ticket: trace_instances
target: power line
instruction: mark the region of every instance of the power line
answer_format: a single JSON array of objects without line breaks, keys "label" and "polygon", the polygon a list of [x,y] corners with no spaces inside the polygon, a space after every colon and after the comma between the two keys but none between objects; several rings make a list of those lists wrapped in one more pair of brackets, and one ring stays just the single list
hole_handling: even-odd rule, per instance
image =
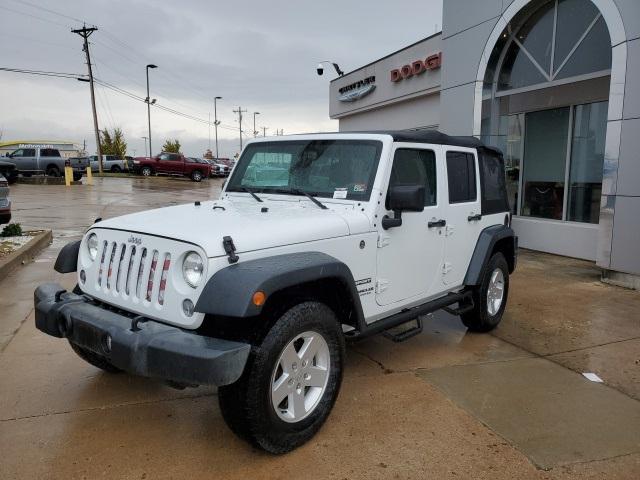
[{"label": "power line", "polygon": [[74,17],[43,7],[24,0],[13,0],[14,2],[29,6],[33,8],[39,9],[67,19],[80,23],[85,23],[85,20],[78,19]]},{"label": "power line", "polygon": [[4,67],[0,67],[0,71],[5,71],[9,72],[35,75],[55,77],[64,78],[69,78],[76,79],[88,76],[85,74],[79,74],[59,72],[44,71],[25,69],[12,68]]},{"label": "power line", "polygon": [[66,29],[70,27],[70,25],[63,24],[58,22],[35,15],[17,10],[15,10],[5,6],[0,6],[0,8],[10,12],[30,17],[36,19],[62,27]]}]

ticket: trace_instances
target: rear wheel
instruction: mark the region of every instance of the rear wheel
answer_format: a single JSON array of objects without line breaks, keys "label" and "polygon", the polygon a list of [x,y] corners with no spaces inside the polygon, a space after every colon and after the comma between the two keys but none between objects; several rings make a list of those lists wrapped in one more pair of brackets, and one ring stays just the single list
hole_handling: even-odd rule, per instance
[{"label": "rear wheel", "polygon": [[462,322],[472,331],[479,332],[487,332],[493,329],[500,323],[506,306],[509,286],[509,272],[507,263],[503,254],[498,252],[493,255],[485,268],[480,285],[474,288],[472,293],[474,304],[474,309],[461,315]]},{"label": "rear wheel", "polygon": [[119,173],[123,170],[117,165],[115,165],[111,167],[110,171],[113,173]]},{"label": "rear wheel", "polygon": [[278,319],[259,346],[253,348],[242,376],[236,383],[218,388],[218,394],[220,407],[225,421],[235,433],[252,444],[269,452],[278,454],[288,452],[308,441],[320,428],[328,416],[336,400],[341,385],[344,356],[344,339],[340,325],[333,311],[324,304],[316,302],[304,302],[291,308]]},{"label": "rear wheel", "polygon": [[75,172],[74,170],[73,176],[73,180],[76,181],[80,181],[83,175],[82,172]]},{"label": "rear wheel", "polygon": [[141,169],[141,174],[146,177],[147,177],[151,176],[153,172],[151,168],[147,166],[146,166]]},{"label": "rear wheel", "polygon": [[198,170],[196,170],[192,172],[191,177],[192,181],[196,182],[200,182],[201,181],[203,177],[202,173]]},{"label": "rear wheel", "polygon": [[109,373],[118,373],[122,371],[118,368],[114,366],[105,358],[98,355],[93,352],[70,341],[69,342],[71,347],[76,354],[88,363],[96,367]]}]

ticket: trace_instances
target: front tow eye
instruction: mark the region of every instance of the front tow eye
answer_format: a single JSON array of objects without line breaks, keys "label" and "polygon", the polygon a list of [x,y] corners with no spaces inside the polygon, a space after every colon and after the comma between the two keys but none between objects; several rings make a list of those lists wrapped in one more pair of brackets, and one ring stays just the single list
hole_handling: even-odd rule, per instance
[{"label": "front tow eye", "polygon": [[239,258],[235,253],[236,249],[233,240],[231,236],[223,236],[223,247],[228,257],[228,262],[231,264],[238,262]]}]

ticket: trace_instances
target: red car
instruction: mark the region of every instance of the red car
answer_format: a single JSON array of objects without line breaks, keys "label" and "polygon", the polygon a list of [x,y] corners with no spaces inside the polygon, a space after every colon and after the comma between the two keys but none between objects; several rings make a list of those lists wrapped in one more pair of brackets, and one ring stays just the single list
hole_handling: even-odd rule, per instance
[{"label": "red car", "polygon": [[185,176],[196,182],[200,182],[204,178],[209,178],[211,171],[211,166],[206,163],[200,163],[181,154],[177,153],[172,153],[164,152],[154,157],[138,157],[133,160],[133,171],[144,176],[150,176],[156,174],[179,176]]}]

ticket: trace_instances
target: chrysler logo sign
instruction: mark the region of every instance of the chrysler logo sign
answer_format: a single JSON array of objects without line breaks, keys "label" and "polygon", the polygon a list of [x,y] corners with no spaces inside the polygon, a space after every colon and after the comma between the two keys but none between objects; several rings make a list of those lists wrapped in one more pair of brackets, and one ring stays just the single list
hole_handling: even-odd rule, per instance
[{"label": "chrysler logo sign", "polygon": [[442,59],[442,53],[438,53],[429,56],[423,60],[417,60],[398,69],[391,70],[390,75],[391,82],[398,82],[413,76],[419,75],[429,70],[437,69],[441,67]]},{"label": "chrysler logo sign", "polygon": [[338,90],[339,94],[337,98],[342,102],[352,102],[365,96],[372,92],[375,88],[375,76],[371,76],[364,79],[342,87]]}]

